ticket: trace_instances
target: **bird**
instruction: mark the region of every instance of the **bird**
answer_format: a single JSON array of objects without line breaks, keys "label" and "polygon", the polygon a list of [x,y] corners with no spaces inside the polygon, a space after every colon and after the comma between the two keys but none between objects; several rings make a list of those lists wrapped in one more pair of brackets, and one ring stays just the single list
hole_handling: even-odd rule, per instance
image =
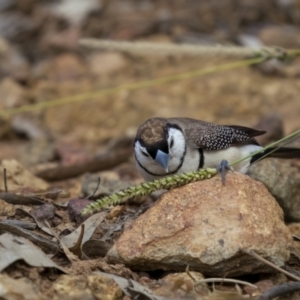
[{"label": "bird", "polygon": [[139,172],[146,181],[151,181],[175,174],[179,174],[196,171],[202,168],[216,168],[221,171],[223,184],[225,180],[226,169],[230,169],[237,172],[246,173],[250,165],[256,161],[265,157],[266,154],[272,157],[285,158],[300,158],[300,148],[289,148],[285,147],[276,149],[270,148],[243,161],[230,167],[230,164],[251,154],[263,148],[254,137],[262,135],[267,132],[238,125],[221,125],[200,120],[176,117],[172,118],[164,118],[156,117],[147,120],[139,126],[134,143],[134,151],[136,163]]}]

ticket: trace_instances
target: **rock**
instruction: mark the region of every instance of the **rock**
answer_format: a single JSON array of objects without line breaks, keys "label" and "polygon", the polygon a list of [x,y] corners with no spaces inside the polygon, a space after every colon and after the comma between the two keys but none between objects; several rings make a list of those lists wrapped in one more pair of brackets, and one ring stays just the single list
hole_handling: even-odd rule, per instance
[{"label": "rock", "polygon": [[75,27],[69,27],[64,30],[56,32],[56,31],[52,32],[52,31],[46,33],[46,34],[42,39],[40,43],[41,43],[41,48],[45,51],[49,50],[72,51],[77,51],[79,47],[78,41],[80,38],[80,30],[78,27],[74,26]]},{"label": "rock", "polygon": [[89,68],[94,76],[110,75],[116,73],[116,72],[124,69],[128,64],[123,55],[119,53],[109,52],[107,53],[96,53],[91,55],[88,60]]},{"label": "rock", "polygon": [[[2,160],[0,166],[0,170],[7,169],[7,185],[10,192],[22,189],[22,190],[26,189],[32,192],[43,191],[49,189],[49,184],[45,181],[35,176],[21,165],[18,161],[11,159],[10,160]],[[0,172],[0,191],[5,191],[4,185],[3,172]]]},{"label": "rock", "polygon": [[275,46],[273,45],[287,49],[292,49],[296,47],[296,46],[300,41],[300,30],[296,26],[284,25],[276,26],[278,25],[269,25],[264,27],[258,32],[258,36],[264,45],[269,46]]},{"label": "rock", "polygon": [[112,263],[122,263],[132,268],[146,270],[162,269],[167,270],[184,270],[188,264],[190,270],[198,271],[207,276],[234,276],[264,271],[268,271],[266,265],[243,253],[240,249],[252,250],[267,258],[277,265],[283,265],[289,257],[292,240],[290,233],[283,221],[283,213],[278,204],[262,183],[256,181],[245,175],[236,173],[227,173],[226,186],[222,185],[220,177],[216,176],[212,179],[192,183],[163,194],[156,204],[142,215],[128,228],[124,232],[107,254],[107,260]]},{"label": "rock", "polygon": [[12,79],[8,77],[3,79],[0,83],[0,95],[1,93],[0,103],[1,109],[10,109],[19,106],[24,105],[26,102],[26,96],[24,88],[22,87]]},{"label": "rock", "polygon": [[[40,138],[34,139],[24,145],[20,146],[18,156],[21,163],[27,167],[38,166],[36,165],[43,164],[53,162],[57,157],[56,148],[55,150],[55,145],[51,139],[46,137],[44,138]],[[38,136],[38,131],[34,132],[34,128],[35,124],[32,124],[33,128],[29,128],[31,124],[27,124],[24,122],[24,130],[28,131],[25,133],[29,137],[30,134],[34,135],[36,133]]]},{"label": "rock", "polygon": [[0,35],[0,77],[8,76],[13,78],[18,81],[27,81],[30,76],[30,67],[29,63],[22,53],[17,48],[12,45],[4,38]]},{"label": "rock", "polygon": [[69,200],[67,209],[69,216],[71,220],[76,222],[77,226],[78,225],[84,222],[90,215],[82,216],[82,211],[85,207],[86,206],[94,202],[86,199],[72,199],[70,200]]},{"label": "rock", "polygon": [[56,82],[67,81],[75,81],[82,78],[86,75],[86,69],[85,65],[80,57],[74,54],[66,53],[67,54],[62,54],[58,56],[53,59],[48,61],[48,66],[46,62],[43,69],[44,70],[39,72],[41,73],[45,72],[48,79],[52,80]]},{"label": "rock", "polygon": [[15,205],[10,204],[6,202],[5,201],[0,199],[0,217],[11,217],[15,215],[15,211],[16,209]]},{"label": "rock", "polygon": [[[22,116],[18,115],[11,118],[11,128],[12,128],[14,132],[27,138],[31,140],[33,140],[40,139],[38,140],[46,139],[47,134],[46,136],[45,129],[44,131],[42,127],[41,129],[41,124],[36,124],[38,123],[31,119],[33,118],[20,117]],[[42,149],[45,151],[48,149]],[[48,145],[46,146],[49,146],[49,142]]]},{"label": "rock", "polygon": [[[210,291],[206,283],[202,283],[200,284],[194,285],[194,282],[190,276],[185,272],[183,273],[177,273],[169,274],[158,281],[152,288],[156,295],[165,297],[173,299],[195,299],[195,293],[200,296],[206,296],[210,294]],[[190,272],[190,274],[196,282],[204,279],[203,274],[195,272]]]},{"label": "rock", "polygon": [[122,299],[123,293],[119,286],[115,283],[114,279],[105,276],[100,274],[95,275],[84,275],[68,276],[62,275],[54,284],[54,290],[60,295],[59,299],[89,299],[94,300],[98,299],[105,300]]},{"label": "rock", "polygon": [[32,215],[36,218],[41,221],[48,220],[52,219],[54,217],[55,211],[55,207],[51,204],[45,204],[41,205],[31,211]]},{"label": "rock", "polygon": [[270,192],[275,198],[283,210],[286,221],[291,221],[300,222],[300,169],[289,160],[280,159],[272,158],[268,158],[263,160],[258,163],[253,165],[249,170],[248,173],[251,177],[259,181],[264,183]]},{"label": "rock", "polygon": [[256,140],[262,145],[266,145],[272,142],[276,141],[284,137],[283,121],[282,117],[279,114],[275,113],[271,113],[261,117],[258,122],[254,127],[255,129],[266,131],[266,133],[260,136],[256,137]]},{"label": "rock", "polygon": [[47,297],[40,292],[36,284],[33,282],[28,278],[23,277],[23,278],[16,279],[12,278],[7,275],[3,274],[0,274],[0,295],[1,299],[12,299],[35,300],[44,300],[48,299]]}]

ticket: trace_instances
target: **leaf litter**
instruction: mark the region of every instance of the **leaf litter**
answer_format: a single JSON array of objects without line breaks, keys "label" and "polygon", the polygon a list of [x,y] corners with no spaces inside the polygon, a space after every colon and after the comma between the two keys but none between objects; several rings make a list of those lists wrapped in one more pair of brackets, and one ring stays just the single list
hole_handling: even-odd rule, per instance
[{"label": "leaf litter", "polygon": [[[143,207],[125,206],[121,206],[113,209],[109,214],[105,211],[91,216],[82,224],[75,229],[62,207],[58,208],[63,219],[63,225],[59,229],[51,224],[51,219],[47,222],[37,219],[33,214],[28,212],[23,208],[17,209],[35,221],[41,234],[22,228],[21,223],[8,223],[9,219],[0,222],[0,232],[9,232],[15,235],[12,240],[2,239],[8,233],[0,235],[0,244],[4,246],[11,253],[8,260],[6,254],[2,248],[0,248],[0,261],[1,271],[20,260],[25,261],[29,266],[38,267],[55,268],[63,272],[66,271],[62,266],[67,266],[68,264],[62,257],[62,252],[66,256],[71,264],[67,269],[70,273],[83,272],[78,269],[81,263],[86,263],[82,259],[92,262],[90,258],[103,258],[114,241],[128,224],[144,211]],[[127,297],[156,300],[169,299],[162,296],[157,296],[146,284],[142,284],[135,280],[122,277],[115,275],[101,272],[102,275],[112,278]],[[245,296],[235,291],[221,291],[215,290],[210,294],[202,299],[244,299]],[[86,264],[86,272],[92,274],[96,270],[102,269],[100,263],[93,265]],[[28,206],[29,205],[44,205],[45,201],[37,202],[29,202],[26,197],[26,201],[14,203],[14,205]],[[49,253],[56,254],[52,259],[45,255],[34,243]],[[71,233],[60,238],[59,235],[63,232],[63,227],[66,229],[71,228]],[[109,268],[102,266],[106,272],[114,272],[113,268]],[[90,282],[96,280],[90,274]],[[71,293],[71,290],[65,287],[67,293]],[[32,258],[26,251],[33,253]],[[246,293],[253,294],[253,291],[246,291]],[[7,246],[8,241],[14,245]],[[40,250],[41,253],[37,254],[36,249]],[[71,281],[63,281],[67,283],[71,285]],[[24,247],[18,246],[23,242]],[[55,237],[54,241],[49,236]],[[5,258],[5,263],[1,260]],[[62,288],[60,284],[60,293]],[[20,248],[16,251],[17,246]],[[139,280],[138,274],[136,279]],[[6,283],[5,279],[2,284]],[[121,266],[121,270],[125,267]],[[47,236],[43,235],[45,232]]]}]

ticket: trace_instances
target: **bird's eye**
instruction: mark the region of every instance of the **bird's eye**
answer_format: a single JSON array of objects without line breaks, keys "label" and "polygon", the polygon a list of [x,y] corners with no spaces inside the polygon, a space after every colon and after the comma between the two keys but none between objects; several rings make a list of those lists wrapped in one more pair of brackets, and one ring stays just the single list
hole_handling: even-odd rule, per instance
[{"label": "bird's eye", "polygon": [[174,144],[174,140],[172,139],[171,138],[170,147],[171,148],[172,148]]},{"label": "bird's eye", "polygon": [[149,157],[148,153],[147,153],[143,151],[140,152],[146,157]]}]

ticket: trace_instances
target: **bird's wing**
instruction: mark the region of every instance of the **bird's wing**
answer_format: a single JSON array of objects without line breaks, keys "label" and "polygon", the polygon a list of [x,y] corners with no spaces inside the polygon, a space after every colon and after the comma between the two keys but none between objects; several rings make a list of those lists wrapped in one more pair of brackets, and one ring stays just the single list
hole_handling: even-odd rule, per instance
[{"label": "bird's wing", "polygon": [[265,133],[265,131],[261,131],[246,127],[233,125],[219,125],[202,121],[184,118],[178,121],[181,123],[181,128],[184,128],[185,134],[187,138],[189,145],[196,148],[201,148],[205,150],[219,150],[228,148],[235,145],[250,144],[259,145],[254,137],[261,135]]}]

